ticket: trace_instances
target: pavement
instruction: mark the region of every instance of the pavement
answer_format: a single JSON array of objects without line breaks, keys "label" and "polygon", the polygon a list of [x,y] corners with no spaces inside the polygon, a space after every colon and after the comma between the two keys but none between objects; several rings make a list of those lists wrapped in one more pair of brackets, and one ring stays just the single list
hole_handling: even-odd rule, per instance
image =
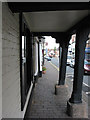
[{"label": "pavement", "polygon": [[[30,102],[29,102],[25,117],[25,119],[30,118],[68,118],[68,120],[72,118],[71,117],[67,115],[67,102],[69,99],[71,95],[72,89],[71,84],[70,86],[68,81],[70,80],[70,78],[66,78],[66,85],[68,85],[67,90],[65,91],[66,90],[62,91],[60,94],[55,95],[55,85],[57,82],[59,78],[59,73],[57,69],[50,63],[52,62],[45,61],[45,65],[43,65],[47,68],[46,73],[47,74],[43,74],[42,77],[41,76],[35,84],[35,87],[34,87],[32,96]],[[85,95],[84,93],[83,95],[86,102],[88,100]],[[67,94],[66,92],[67,91]]]}]

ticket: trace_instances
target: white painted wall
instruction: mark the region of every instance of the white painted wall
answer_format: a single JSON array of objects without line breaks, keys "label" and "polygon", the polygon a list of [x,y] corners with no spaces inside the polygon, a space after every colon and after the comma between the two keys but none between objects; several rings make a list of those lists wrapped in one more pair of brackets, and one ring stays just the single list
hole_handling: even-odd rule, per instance
[{"label": "white painted wall", "polygon": [[[7,3],[3,3],[2,7],[3,12],[2,17],[2,41],[3,39],[2,46],[2,117],[5,118],[24,118],[24,117],[28,103],[31,92],[32,91],[33,83],[31,83],[31,86],[28,93],[25,105],[23,111],[21,111],[21,100],[20,83],[20,46],[19,39],[20,41],[19,34],[19,14],[16,14],[12,13],[8,7]],[[1,108],[0,110],[0,115],[1,113]],[[1,42],[0,40],[0,44],[1,46]],[[0,62],[1,64],[1,60],[0,58]],[[1,90],[0,92],[1,94]]]},{"label": "white painted wall", "polygon": [[2,119],[2,3],[0,1],[0,120]]},{"label": "white painted wall", "polygon": [[42,71],[42,43],[40,41],[39,45],[40,51],[40,71]]},{"label": "white painted wall", "polygon": [[19,37],[19,15],[17,14],[13,14],[8,7],[7,3],[3,3],[2,8],[2,40],[3,40],[2,45],[2,117],[5,118],[20,118],[22,117],[21,110],[21,103],[20,86],[20,57],[19,50],[20,52]]}]

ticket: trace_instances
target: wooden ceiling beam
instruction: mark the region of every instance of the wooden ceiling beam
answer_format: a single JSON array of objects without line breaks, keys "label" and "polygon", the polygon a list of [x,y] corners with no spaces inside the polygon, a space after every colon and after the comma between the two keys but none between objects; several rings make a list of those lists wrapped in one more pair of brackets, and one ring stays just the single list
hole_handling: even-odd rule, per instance
[{"label": "wooden ceiling beam", "polygon": [[90,9],[90,3],[88,2],[8,2],[9,8],[10,8],[12,12],[16,13],[21,12],[34,12],[49,11],[57,11],[72,10],[86,10]]}]

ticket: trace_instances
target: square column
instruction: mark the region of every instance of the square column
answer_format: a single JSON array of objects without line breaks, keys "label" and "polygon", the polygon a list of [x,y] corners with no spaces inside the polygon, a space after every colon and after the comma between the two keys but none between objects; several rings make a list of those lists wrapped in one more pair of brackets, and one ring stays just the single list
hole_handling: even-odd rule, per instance
[{"label": "square column", "polygon": [[76,38],[75,53],[75,61],[74,76],[73,89],[71,97],[67,103],[67,111],[70,116],[74,117],[78,117],[78,118],[82,116],[82,118],[88,117],[87,116],[87,107],[85,103],[83,102],[82,101],[82,89],[83,81],[84,67],[84,63],[85,51],[86,41],[88,40],[89,30],[87,29],[88,27],[86,29],[86,26],[82,26],[84,27],[78,29],[76,34]]},{"label": "square column", "polygon": [[[55,93],[56,95],[61,93],[61,91],[65,92],[63,91],[67,90],[67,86],[65,84],[65,80],[66,70],[67,58],[67,54],[68,48],[69,47],[65,46],[65,44],[63,44],[62,48],[62,52],[60,57],[59,55],[59,77],[58,84],[55,85]],[[60,49],[59,48],[59,50],[60,50]]]},{"label": "square column", "polygon": [[67,59],[68,46],[69,42],[71,36],[66,34],[63,34],[61,37],[61,43],[60,44],[62,48],[62,50],[61,50],[59,45],[59,77],[58,84],[55,85],[55,94],[60,94],[61,88],[63,92],[65,88],[66,89],[67,89],[67,85],[65,85],[65,79],[66,73]]},{"label": "square column", "polygon": [[[64,85],[65,83],[65,78],[66,70],[67,60],[67,56],[68,46],[64,46],[66,45],[64,43],[62,47],[61,59],[60,62],[62,62],[58,65],[60,65],[59,69],[60,67],[59,72],[59,80],[58,85]],[[59,57],[59,59],[60,59],[60,58]]]},{"label": "square column", "polygon": [[72,103],[81,103],[82,101],[82,89],[83,79],[84,69],[84,65],[85,51],[86,41],[88,38],[88,34],[90,33],[87,33],[83,28],[81,31],[81,29],[77,31],[76,35],[76,39],[75,52],[75,64],[74,75],[73,90],[72,95],[69,101]]}]

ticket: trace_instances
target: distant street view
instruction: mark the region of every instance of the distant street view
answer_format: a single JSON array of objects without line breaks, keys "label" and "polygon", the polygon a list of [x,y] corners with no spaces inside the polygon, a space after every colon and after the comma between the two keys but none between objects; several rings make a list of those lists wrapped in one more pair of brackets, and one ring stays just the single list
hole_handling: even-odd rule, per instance
[{"label": "distant street view", "polygon": [[[47,40],[50,38],[47,38],[44,44],[44,58],[48,61],[50,61],[53,65],[57,67],[58,71],[59,69],[59,56],[61,59],[62,49],[63,48],[59,48],[59,44],[57,44],[55,43],[55,39],[51,38],[53,39],[53,42],[50,42],[50,40]],[[69,43],[67,57],[67,61],[66,76],[68,78],[70,78],[72,84],[74,76],[75,57],[75,48],[76,36],[74,33],[74,36],[73,34]],[[86,95],[90,96],[90,41],[89,39],[86,43],[85,53],[84,68],[83,83],[83,90],[86,94]]]},{"label": "distant street view", "polygon": [[[86,74],[88,75],[84,75],[83,78],[83,90],[86,94],[90,96],[90,75]],[[71,78],[71,82],[73,82],[74,72],[74,68],[73,68],[69,66],[67,66],[66,71],[66,76],[69,78]],[[59,68],[59,58],[52,57],[54,58],[51,59],[51,63],[52,63]]]}]

